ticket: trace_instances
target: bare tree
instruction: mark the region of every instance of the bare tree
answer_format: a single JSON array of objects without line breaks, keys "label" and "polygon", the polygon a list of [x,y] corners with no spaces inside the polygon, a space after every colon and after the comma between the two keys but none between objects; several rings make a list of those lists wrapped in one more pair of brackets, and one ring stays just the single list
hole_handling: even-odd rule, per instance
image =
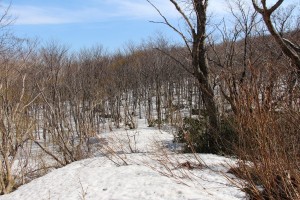
[{"label": "bare tree", "polygon": [[282,37],[282,36],[276,29],[272,21],[271,16],[282,4],[284,0],[279,0],[269,8],[268,8],[266,0],[261,0],[261,1],[260,5],[256,0],[252,0],[252,3],[256,11],[261,14],[266,25],[273,38],[274,38],[276,42],[280,47],[284,54],[291,59],[292,62],[296,67],[298,77],[300,77],[300,59],[299,52],[300,54],[300,49],[299,45],[295,44],[287,39]]},{"label": "bare tree", "polygon": [[[17,185],[21,184],[23,176],[21,177],[20,171],[24,172],[28,163],[28,157],[21,158],[21,155],[28,151],[31,147],[28,142],[32,137],[35,121],[31,113],[30,107],[37,98],[38,98],[39,94],[35,95],[28,86],[29,85],[28,70],[31,67],[28,61],[31,51],[34,46],[29,47],[26,40],[19,40],[18,44],[14,41],[14,47],[9,47],[10,50],[5,53],[1,54],[0,59],[1,66],[0,69],[1,73],[0,78],[0,155],[0,194],[6,194],[12,191]],[[18,167],[16,167],[17,159],[18,161]]]},{"label": "bare tree", "polygon": [[[188,29],[187,34],[176,27],[169,22],[169,21],[153,3],[149,0],[147,0],[156,10],[163,19],[165,21],[159,22],[155,22],[164,24],[168,26],[181,36],[185,44],[191,58],[191,64],[193,68],[192,73],[194,77],[198,80],[206,113],[208,117],[209,128],[208,131],[209,135],[208,137],[209,147],[213,153],[217,148],[216,137],[219,131],[218,113],[214,98],[214,91],[211,85],[210,80],[209,65],[207,57],[207,47],[206,43],[207,37],[207,9],[209,0],[197,0],[185,1],[184,3],[187,7],[191,7],[192,9],[187,9],[180,5],[182,3],[181,1],[171,0],[169,1],[173,4],[177,11],[181,16]],[[188,70],[188,66],[180,62],[182,67]]]}]

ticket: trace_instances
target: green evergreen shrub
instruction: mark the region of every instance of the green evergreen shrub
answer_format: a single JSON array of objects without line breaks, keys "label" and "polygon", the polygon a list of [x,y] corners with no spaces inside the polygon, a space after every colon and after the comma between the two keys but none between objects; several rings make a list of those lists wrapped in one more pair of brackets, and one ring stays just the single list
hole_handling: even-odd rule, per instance
[{"label": "green evergreen shrub", "polygon": [[207,121],[204,117],[199,119],[186,117],[183,119],[183,123],[182,127],[179,127],[178,133],[175,139],[177,142],[182,143],[184,148],[183,151],[185,153],[197,152],[198,153],[206,153],[229,154],[234,154],[234,147],[238,139],[236,132],[234,129],[233,121],[229,118],[221,120],[220,130],[220,134],[216,134],[218,137],[214,139],[216,140],[218,145],[218,149],[211,149],[210,145],[210,141],[211,137],[208,132],[207,125]]}]

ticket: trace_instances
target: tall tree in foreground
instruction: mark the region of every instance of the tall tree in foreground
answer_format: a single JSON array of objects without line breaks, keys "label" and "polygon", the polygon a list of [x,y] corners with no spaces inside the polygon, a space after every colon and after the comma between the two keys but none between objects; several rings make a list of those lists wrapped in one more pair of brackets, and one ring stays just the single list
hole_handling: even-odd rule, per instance
[{"label": "tall tree in foreground", "polygon": [[[194,77],[198,80],[201,93],[206,113],[208,117],[208,135],[207,139],[209,151],[213,152],[217,152],[217,144],[216,140],[219,133],[219,129],[218,114],[216,105],[214,99],[214,92],[210,82],[209,70],[209,66],[207,56],[207,48],[206,43],[207,35],[206,33],[208,0],[190,0],[183,2],[182,1],[170,0],[170,1],[174,6],[186,25],[188,29],[186,32],[181,31],[181,30],[170,23],[169,21],[153,3],[149,0],[147,0],[156,10],[163,19],[163,21],[156,23],[161,23],[167,25],[177,33],[178,33],[183,40],[189,53],[190,58],[193,69],[191,72]],[[188,70],[188,66],[181,62],[182,61],[177,60],[178,63],[184,68]],[[193,10],[186,9],[191,7]]]},{"label": "tall tree in foreground", "polygon": [[[254,7],[257,12],[261,15],[266,26],[271,35],[279,46],[284,55],[290,59],[292,68],[289,70],[291,71],[288,85],[289,97],[289,105],[292,106],[293,92],[295,86],[298,78],[299,81],[300,77],[300,46],[287,39],[283,37],[283,33],[278,31],[277,31],[275,22],[273,21],[272,20],[272,15],[275,11],[279,9],[282,4],[284,0],[277,0],[272,6],[268,7],[267,5],[267,1],[265,0],[261,0],[259,4],[257,0],[252,0],[253,7]],[[288,21],[288,19],[291,15],[292,11],[291,9],[288,13],[287,18],[283,19],[283,23],[281,25],[280,29],[282,29],[286,26],[283,25]],[[296,32],[299,31],[299,27],[296,27]]]},{"label": "tall tree in foreground", "polygon": [[296,44],[293,43],[285,38],[283,38],[281,34],[276,31],[276,29],[273,24],[271,19],[271,15],[281,6],[284,0],[277,0],[275,4],[269,8],[268,8],[266,0],[261,0],[261,4],[260,2],[259,4],[257,0],[252,0],[252,3],[256,11],[261,14],[262,17],[268,29],[268,30],[285,55],[290,58],[293,64],[296,68],[297,74],[299,78],[300,76],[300,55],[299,57],[300,51],[300,46]]}]

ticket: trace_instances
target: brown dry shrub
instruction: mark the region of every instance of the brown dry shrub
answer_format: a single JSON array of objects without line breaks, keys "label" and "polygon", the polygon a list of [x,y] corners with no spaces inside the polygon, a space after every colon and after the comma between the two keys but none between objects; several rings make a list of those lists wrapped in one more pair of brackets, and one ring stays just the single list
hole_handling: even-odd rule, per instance
[{"label": "brown dry shrub", "polygon": [[286,98],[281,101],[274,104],[274,97],[276,97],[276,93],[266,101],[261,97],[268,92],[264,87],[257,88],[251,84],[246,87],[241,89],[237,108],[238,108],[235,119],[237,126],[236,127],[239,137],[235,152],[240,160],[237,167],[230,170],[237,176],[245,180],[242,188],[249,195],[250,199],[285,200],[291,200],[300,199],[300,115],[299,102],[294,98],[291,104],[286,103]]}]

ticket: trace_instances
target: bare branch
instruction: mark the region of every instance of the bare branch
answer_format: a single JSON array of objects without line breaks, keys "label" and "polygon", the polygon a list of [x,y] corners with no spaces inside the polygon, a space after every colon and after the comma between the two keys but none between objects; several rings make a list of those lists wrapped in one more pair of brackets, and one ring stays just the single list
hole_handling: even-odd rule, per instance
[{"label": "bare branch", "polygon": [[285,0],[278,0],[272,7],[268,9],[266,4],[266,0],[261,0],[261,1],[263,8],[260,8],[258,5],[257,0],[252,0],[252,3],[256,11],[260,13],[261,14],[267,15],[270,16],[275,10],[279,8],[279,7],[283,2]]},{"label": "bare branch", "polygon": [[253,8],[254,6],[255,10],[261,14],[263,13],[263,9],[259,7],[256,0],[252,0]]},{"label": "bare branch", "polygon": [[183,63],[173,56],[165,51],[163,51],[163,50],[159,48],[154,48],[157,50],[167,55],[168,56],[180,65],[180,67],[181,67],[185,70],[192,75],[195,74],[189,70]]},{"label": "bare branch", "polygon": [[194,36],[196,33],[194,28],[190,21],[186,15],[182,10],[176,1],[172,0],[170,0],[173,5],[174,5],[176,9],[181,15],[182,16],[189,27],[191,31],[191,32]]},{"label": "bare branch", "polygon": [[300,53],[300,46],[297,45],[293,43],[289,40],[285,38],[283,38],[283,41],[297,52]]},{"label": "bare branch", "polygon": [[151,21],[149,22],[155,23],[159,23],[164,24],[168,26],[181,36],[184,41],[185,44],[188,49],[190,54],[192,53],[192,51],[189,44],[188,40],[185,35],[171,24],[169,22],[167,19],[155,5],[149,0],[146,1],[159,13],[159,14],[164,20],[164,22],[157,22]]},{"label": "bare branch", "polygon": [[268,10],[270,14],[273,13],[277,8],[278,10],[278,7],[282,4],[284,0],[279,0],[275,3],[277,4],[275,4]]},{"label": "bare branch", "polygon": [[55,160],[62,166],[66,166],[65,165],[61,160],[60,162],[60,159],[53,154],[41,145],[38,141],[34,140],[34,143],[38,145],[41,149]]},{"label": "bare branch", "polygon": [[277,32],[271,20],[271,15],[275,10],[279,8],[279,7],[283,2],[283,0],[278,0],[269,10],[266,5],[266,0],[261,0],[261,1],[263,8],[259,8],[256,0],[252,0],[253,5],[256,10],[257,11],[261,14],[266,25],[273,38],[274,38],[276,42],[280,47],[284,54],[290,58],[295,65],[297,69],[299,78],[300,76],[300,56],[296,53],[300,51],[296,50],[299,48],[295,46],[295,45],[288,42]]}]

